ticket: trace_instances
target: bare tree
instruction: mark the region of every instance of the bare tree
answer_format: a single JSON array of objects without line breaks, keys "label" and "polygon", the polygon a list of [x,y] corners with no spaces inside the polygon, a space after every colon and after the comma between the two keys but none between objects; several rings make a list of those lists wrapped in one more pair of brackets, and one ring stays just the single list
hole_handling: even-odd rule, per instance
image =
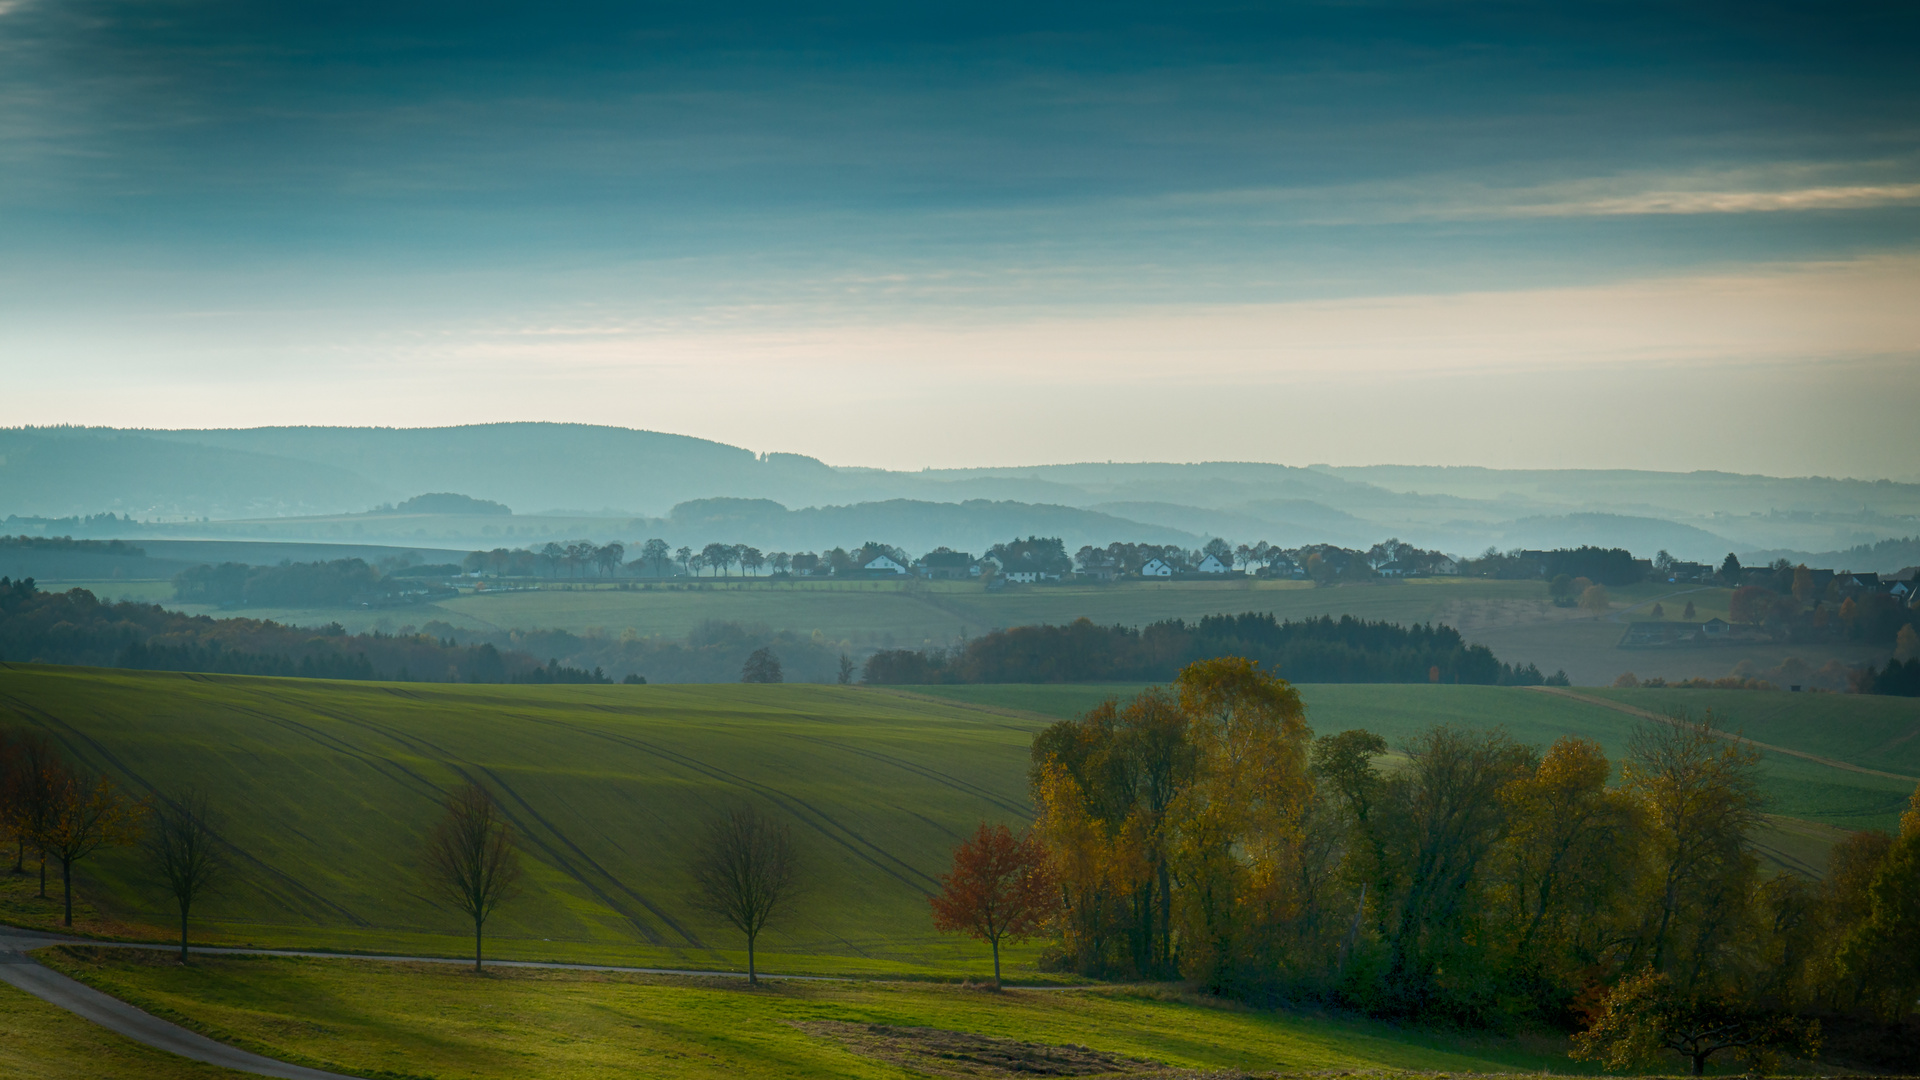
[{"label": "bare tree", "polygon": [[800,858],[788,824],[741,804],[708,821],[691,866],[696,891],[692,902],[697,908],[723,918],[747,937],[749,981],[757,984],[756,939],[770,923],[788,913],[801,895]]},{"label": "bare tree", "polygon": [[428,880],[443,897],[473,920],[475,941],[475,971],[482,971],[482,935],[484,923],[499,904],[514,895],[522,870],[512,830],[490,795],[480,785],[469,783],[448,796],[444,816],[428,837],[425,862]]},{"label": "bare tree", "polygon": [[174,901],[180,920],[180,963],[189,962],[189,919],[193,903],[215,886],[227,867],[216,833],[219,822],[203,790],[189,789],[156,803],[144,844],[151,868]]},{"label": "bare tree", "polygon": [[43,733],[30,731],[20,736],[12,747],[9,775],[5,790],[5,822],[16,843],[15,875],[24,872],[24,855],[29,846],[33,847],[40,861],[38,898],[46,899],[46,853],[37,840],[53,814],[57,794],[65,783],[66,767],[56,748]]}]

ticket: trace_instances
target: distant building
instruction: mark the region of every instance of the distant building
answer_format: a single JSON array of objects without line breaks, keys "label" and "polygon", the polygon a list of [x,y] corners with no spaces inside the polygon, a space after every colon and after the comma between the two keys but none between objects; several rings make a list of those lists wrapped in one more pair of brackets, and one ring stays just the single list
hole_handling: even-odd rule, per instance
[{"label": "distant building", "polygon": [[1226,574],[1231,572],[1231,568],[1214,555],[1208,555],[1201,562],[1197,568],[1197,573],[1208,574]]},{"label": "distant building", "polygon": [[1041,571],[1030,569],[1015,569],[1006,571],[1001,577],[1008,582],[1023,584],[1031,584],[1041,580],[1044,576]]},{"label": "distant building", "polygon": [[903,575],[908,573],[908,569],[888,556],[883,555],[875,558],[863,566],[862,570],[869,574],[884,574]]},{"label": "distant building", "polygon": [[1157,557],[1148,560],[1140,569],[1141,576],[1148,578],[1169,578],[1173,576],[1175,571],[1172,565]]},{"label": "distant building", "polygon": [[1701,632],[1708,637],[1717,637],[1728,633],[1731,629],[1731,624],[1724,619],[1715,617],[1701,625]]},{"label": "distant building", "polygon": [[978,577],[982,571],[969,552],[937,551],[923,556],[916,565],[920,574],[928,579],[941,580],[966,580]]}]

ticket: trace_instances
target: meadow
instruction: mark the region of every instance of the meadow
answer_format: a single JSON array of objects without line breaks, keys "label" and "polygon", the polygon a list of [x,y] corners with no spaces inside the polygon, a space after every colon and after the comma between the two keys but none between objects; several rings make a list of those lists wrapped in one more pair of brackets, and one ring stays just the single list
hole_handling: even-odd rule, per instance
[{"label": "meadow", "polygon": [[[1165,1068],[1249,1071],[1582,1072],[1553,1038],[1519,1039],[1404,1030],[1365,1021],[1255,1010],[1188,996],[1170,988],[1113,987],[993,992],[958,985],[868,981],[778,982],[751,989],[738,980],[502,968],[483,976],[440,965],[259,957],[204,958],[185,969],[161,959],[80,947],[42,953],[49,964],[124,999],[216,1038],[282,1059],[351,1074],[473,1080],[584,1077],[644,1067],[644,1076],[660,1078],[990,1076],[1020,1075],[1019,1062],[1040,1047],[1072,1047],[1082,1060],[1097,1054],[1123,1072]],[[961,1056],[986,1049],[1013,1068],[985,1069]]]}]

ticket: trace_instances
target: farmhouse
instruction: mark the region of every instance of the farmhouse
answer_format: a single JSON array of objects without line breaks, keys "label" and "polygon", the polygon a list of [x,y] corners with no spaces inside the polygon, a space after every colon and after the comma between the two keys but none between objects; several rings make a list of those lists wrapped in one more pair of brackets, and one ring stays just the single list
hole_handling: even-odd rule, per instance
[{"label": "farmhouse", "polygon": [[869,574],[884,574],[903,575],[907,573],[907,568],[888,556],[881,555],[868,562],[862,567],[863,571]]},{"label": "farmhouse", "polygon": [[1205,574],[1226,574],[1230,572],[1230,567],[1214,555],[1209,554],[1197,567],[1197,572]]},{"label": "farmhouse", "polygon": [[1140,576],[1148,578],[1170,578],[1175,574],[1172,565],[1157,557],[1148,560],[1140,569]]},{"label": "farmhouse", "polygon": [[915,565],[922,577],[935,580],[965,580],[978,577],[982,570],[969,553],[941,549],[924,555]]}]

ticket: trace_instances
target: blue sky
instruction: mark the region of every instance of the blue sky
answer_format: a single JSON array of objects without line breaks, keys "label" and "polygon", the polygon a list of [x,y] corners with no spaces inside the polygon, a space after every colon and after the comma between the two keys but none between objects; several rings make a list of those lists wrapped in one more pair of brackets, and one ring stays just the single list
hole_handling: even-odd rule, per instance
[{"label": "blue sky", "polygon": [[620,423],[893,467],[1097,459],[1384,461],[1914,475],[1919,382],[1920,84],[1913,6],[1397,4],[763,6],[254,3],[0,0],[0,356],[15,387],[0,422],[173,426],[552,419]]}]

